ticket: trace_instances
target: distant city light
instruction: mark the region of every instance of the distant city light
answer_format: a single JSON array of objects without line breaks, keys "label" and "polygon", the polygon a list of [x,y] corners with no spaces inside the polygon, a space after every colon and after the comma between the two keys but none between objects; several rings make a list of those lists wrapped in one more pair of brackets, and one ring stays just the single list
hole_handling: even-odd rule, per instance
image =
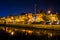
[{"label": "distant city light", "polygon": [[14,19],[14,17],[11,17],[11,19]]},{"label": "distant city light", "polygon": [[49,11],[48,9],[48,13],[51,13],[50,9]]},{"label": "distant city light", "polygon": [[[45,22],[47,23],[49,20],[55,22],[53,21],[57,21],[59,18],[58,14],[57,13],[53,14],[55,13],[51,13],[51,10],[49,10],[46,12],[50,15],[48,15],[44,13],[35,13],[37,14],[30,13],[26,14],[28,13],[21,15],[8,17],[2,17],[0,20],[0,24],[4,23],[3,24],[6,22],[6,24],[19,24],[17,25],[24,24],[30,24],[34,23],[43,24],[41,23],[39,22],[43,21],[45,21],[42,23],[46,24],[44,22]],[[56,23],[57,24],[59,24],[60,21]],[[52,24],[51,22],[50,24]],[[48,22],[48,24],[49,24],[49,23]]]}]

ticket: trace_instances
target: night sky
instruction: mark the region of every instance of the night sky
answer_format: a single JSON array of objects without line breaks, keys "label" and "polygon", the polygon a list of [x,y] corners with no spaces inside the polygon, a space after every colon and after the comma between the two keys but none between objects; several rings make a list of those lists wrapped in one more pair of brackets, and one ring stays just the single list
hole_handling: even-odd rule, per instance
[{"label": "night sky", "polygon": [[0,17],[4,16],[13,15],[19,15],[21,13],[26,12],[26,13],[30,12],[34,13],[34,4],[36,3],[37,6],[36,7],[37,10],[42,10],[47,11],[49,8],[52,12],[56,12],[60,13],[60,1],[58,0],[36,0],[36,2],[33,0],[0,0]]}]

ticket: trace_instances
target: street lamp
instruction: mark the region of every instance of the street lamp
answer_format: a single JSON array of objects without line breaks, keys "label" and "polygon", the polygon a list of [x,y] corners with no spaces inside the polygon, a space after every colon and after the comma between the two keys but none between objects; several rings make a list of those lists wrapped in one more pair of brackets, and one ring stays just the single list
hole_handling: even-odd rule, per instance
[{"label": "street lamp", "polygon": [[52,13],[50,12],[52,11],[48,10],[48,14]]}]

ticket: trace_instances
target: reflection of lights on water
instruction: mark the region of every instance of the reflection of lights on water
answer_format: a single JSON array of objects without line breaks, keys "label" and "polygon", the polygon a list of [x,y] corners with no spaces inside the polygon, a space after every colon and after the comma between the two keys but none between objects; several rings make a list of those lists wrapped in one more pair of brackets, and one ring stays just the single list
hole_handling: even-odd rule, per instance
[{"label": "reflection of lights on water", "polygon": [[13,30],[9,30],[8,33],[11,33],[12,31]]},{"label": "reflection of lights on water", "polygon": [[24,29],[20,31],[25,32],[25,35],[30,34],[31,35],[33,31],[29,30],[24,30]]},{"label": "reflection of lights on water", "polygon": [[24,34],[27,35],[27,33]]},{"label": "reflection of lights on water", "polygon": [[14,32],[11,32],[11,35],[14,35]]},{"label": "reflection of lights on water", "polygon": [[3,30],[5,30],[5,28],[3,27],[0,28]]},{"label": "reflection of lights on water", "polygon": [[42,33],[46,34],[48,32],[46,30]]},{"label": "reflection of lights on water", "polygon": [[30,34],[32,34],[33,31],[29,30],[26,31]]},{"label": "reflection of lights on water", "polygon": [[17,31],[19,30],[15,28],[14,30]]},{"label": "reflection of lights on water", "polygon": [[6,32],[8,32],[9,31],[7,26],[6,28]]},{"label": "reflection of lights on water", "polygon": [[52,37],[52,33],[48,33],[48,38]]},{"label": "reflection of lights on water", "polygon": [[23,29],[24,30],[20,30],[23,32],[27,31]]},{"label": "reflection of lights on water", "polygon": [[40,32],[36,32],[36,33],[39,37],[40,33]]}]

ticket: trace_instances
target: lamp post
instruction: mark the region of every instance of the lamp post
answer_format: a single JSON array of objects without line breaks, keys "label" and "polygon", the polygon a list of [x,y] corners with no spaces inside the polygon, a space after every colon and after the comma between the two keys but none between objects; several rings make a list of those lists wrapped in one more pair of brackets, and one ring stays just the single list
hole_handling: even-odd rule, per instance
[{"label": "lamp post", "polygon": [[51,12],[49,9],[47,13],[50,14]]},{"label": "lamp post", "polygon": [[36,15],[36,0],[34,0],[34,11]]}]

